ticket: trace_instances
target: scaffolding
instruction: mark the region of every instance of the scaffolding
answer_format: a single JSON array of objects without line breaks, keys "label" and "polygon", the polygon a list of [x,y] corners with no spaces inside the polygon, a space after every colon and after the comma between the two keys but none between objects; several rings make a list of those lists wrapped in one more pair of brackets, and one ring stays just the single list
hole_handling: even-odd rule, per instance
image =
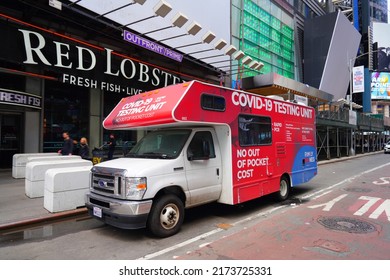
[{"label": "scaffolding", "polygon": [[326,104],[319,104],[315,107],[317,122],[317,156],[319,160],[337,158],[345,156],[351,156],[351,150],[358,154],[382,150],[384,145],[389,139],[389,133],[390,127],[386,123],[384,118],[380,118],[366,114],[357,112],[357,120],[356,124],[351,124],[350,117],[350,110],[341,106],[337,106]]}]

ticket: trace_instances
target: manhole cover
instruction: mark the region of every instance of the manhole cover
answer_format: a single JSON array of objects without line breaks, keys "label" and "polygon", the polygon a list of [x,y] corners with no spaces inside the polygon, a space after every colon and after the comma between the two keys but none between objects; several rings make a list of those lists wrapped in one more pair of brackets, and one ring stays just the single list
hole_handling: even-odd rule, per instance
[{"label": "manhole cover", "polygon": [[344,188],[343,190],[347,191],[348,192],[364,193],[367,193],[372,191],[372,189],[367,188],[355,187],[351,187],[349,188]]},{"label": "manhole cover", "polygon": [[360,220],[352,218],[344,217],[320,217],[317,221],[322,225],[327,228],[335,230],[344,231],[351,233],[368,233],[376,231],[376,230],[375,226],[367,222]]}]

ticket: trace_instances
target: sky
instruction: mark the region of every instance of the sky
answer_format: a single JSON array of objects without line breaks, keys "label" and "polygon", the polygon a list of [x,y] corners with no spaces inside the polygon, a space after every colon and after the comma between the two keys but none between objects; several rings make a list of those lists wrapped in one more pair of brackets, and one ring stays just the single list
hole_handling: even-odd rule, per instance
[{"label": "sky", "polygon": [[[188,35],[169,40],[163,41],[163,43],[173,48],[190,44],[201,42],[202,36],[208,31],[212,31],[217,37],[209,44],[202,44],[184,48],[180,48],[180,51],[187,53],[213,48],[215,43],[220,39],[224,39],[230,45],[230,1],[224,0],[164,0],[172,6],[172,11],[164,18],[158,17],[152,18],[129,26],[129,28],[141,33],[141,34],[165,27],[171,26],[171,20],[179,11],[187,16],[189,20],[182,28],[175,27],[157,32],[147,34],[147,36],[159,41],[169,38],[187,33],[186,28],[193,20],[202,26],[202,30],[194,36]],[[143,5],[135,4],[109,14],[105,17],[125,25],[154,15],[153,8],[160,0],[147,0]],[[131,2],[128,0],[83,0],[77,4],[89,9],[99,14],[115,9]],[[221,54],[223,51],[215,51],[196,54],[192,56],[199,58],[216,54]],[[222,59],[219,57],[218,59],[208,60],[208,63]]]}]

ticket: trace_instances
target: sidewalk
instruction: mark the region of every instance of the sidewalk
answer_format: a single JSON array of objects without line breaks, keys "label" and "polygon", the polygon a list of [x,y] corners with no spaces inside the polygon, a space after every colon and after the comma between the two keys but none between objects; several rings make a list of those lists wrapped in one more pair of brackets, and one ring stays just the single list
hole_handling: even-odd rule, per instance
[{"label": "sidewalk", "polygon": [[[0,168],[0,231],[17,227],[26,226],[32,224],[53,220],[59,219],[81,214],[86,213],[88,210],[84,207],[73,210],[56,213],[51,213],[43,207],[44,203],[44,198],[30,198],[25,195],[25,179],[14,179],[12,176],[12,169],[2,170]],[[319,161],[318,165],[327,164],[375,154],[379,153],[383,153],[383,151],[378,151],[364,154],[360,154],[352,157],[345,157],[336,159]]]},{"label": "sidewalk", "polygon": [[14,179],[12,176],[12,172],[11,168],[6,170],[0,170],[0,230],[8,229],[46,221],[59,219],[87,212],[86,208],[82,208],[74,210],[55,213],[51,213],[43,207],[44,203],[44,198],[30,198],[25,195],[25,179]]}]

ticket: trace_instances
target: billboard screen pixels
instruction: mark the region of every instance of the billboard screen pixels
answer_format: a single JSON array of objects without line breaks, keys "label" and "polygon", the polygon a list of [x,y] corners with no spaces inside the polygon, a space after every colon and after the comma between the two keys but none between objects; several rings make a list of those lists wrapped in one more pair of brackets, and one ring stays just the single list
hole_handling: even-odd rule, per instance
[{"label": "billboard screen pixels", "polygon": [[373,72],[371,75],[371,98],[374,99],[390,100],[390,73],[388,72]]}]

